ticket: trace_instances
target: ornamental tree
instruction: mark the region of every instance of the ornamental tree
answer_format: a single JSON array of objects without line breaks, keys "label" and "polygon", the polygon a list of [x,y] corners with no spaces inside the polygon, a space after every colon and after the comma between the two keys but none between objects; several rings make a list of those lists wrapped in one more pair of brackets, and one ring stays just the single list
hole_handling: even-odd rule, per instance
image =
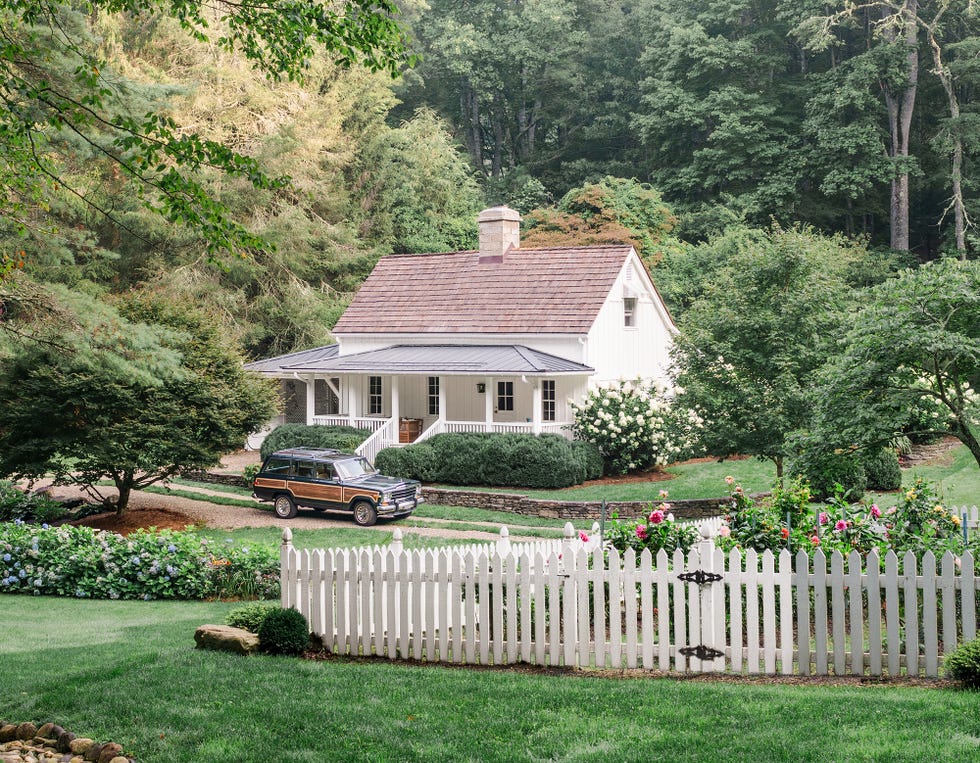
[{"label": "ornamental tree", "polygon": [[[30,335],[8,342],[0,377],[0,473],[15,479],[36,479],[53,474],[55,483],[76,485],[121,515],[132,493],[186,469],[205,468],[217,463],[222,454],[237,448],[275,413],[275,393],[268,383],[244,371],[240,355],[222,337],[214,322],[185,305],[170,305],[144,297],[131,297],[114,307],[65,292],[54,292],[62,312],[44,327],[30,326]],[[115,500],[101,491],[97,483],[110,479],[119,494]]]},{"label": "ornamental tree", "polygon": [[[904,433],[950,435],[963,441],[980,466],[980,402],[972,385],[980,373],[980,261],[940,260],[908,271],[863,292],[863,305],[841,341],[841,349],[820,372],[818,429],[839,444],[873,445],[887,442],[903,432],[911,418],[919,422],[917,431]],[[910,415],[924,408],[937,415],[925,417]]]}]

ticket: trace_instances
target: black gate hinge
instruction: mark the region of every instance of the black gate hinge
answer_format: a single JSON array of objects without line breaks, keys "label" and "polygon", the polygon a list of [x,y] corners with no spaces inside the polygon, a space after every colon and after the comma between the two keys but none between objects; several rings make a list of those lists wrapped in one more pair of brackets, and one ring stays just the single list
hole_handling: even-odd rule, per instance
[{"label": "black gate hinge", "polygon": [[707,572],[699,569],[692,572],[682,573],[677,576],[679,580],[687,582],[693,582],[700,585],[710,582],[715,582],[724,579],[721,574]]},{"label": "black gate hinge", "polygon": [[702,644],[692,647],[684,647],[679,649],[679,652],[686,657],[694,657],[702,661],[713,660],[724,656],[724,652],[718,650]]}]

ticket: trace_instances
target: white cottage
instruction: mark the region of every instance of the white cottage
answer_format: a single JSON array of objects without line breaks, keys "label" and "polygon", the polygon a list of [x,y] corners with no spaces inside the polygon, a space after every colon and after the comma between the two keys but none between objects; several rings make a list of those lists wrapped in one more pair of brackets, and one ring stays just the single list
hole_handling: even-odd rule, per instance
[{"label": "white cottage", "polygon": [[383,256],[333,330],[337,344],[251,363],[247,367],[288,383],[293,410],[307,423],[353,425],[374,433],[358,450],[372,460],[379,450],[397,443],[418,442],[440,432],[550,432],[566,434],[573,417],[569,400],[580,400],[590,387],[619,379],[642,378],[665,382],[669,348],[676,328],[656,288],[635,250],[627,245],[538,248],[520,248],[520,215],[509,207],[494,207],[479,214],[479,251]]}]

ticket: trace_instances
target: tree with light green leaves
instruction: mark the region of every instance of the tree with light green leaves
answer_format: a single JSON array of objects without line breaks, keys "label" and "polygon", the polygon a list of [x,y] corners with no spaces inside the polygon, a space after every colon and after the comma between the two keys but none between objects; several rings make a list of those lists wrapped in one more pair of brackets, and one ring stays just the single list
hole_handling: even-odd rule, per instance
[{"label": "tree with light green leaves", "polygon": [[786,230],[778,228],[749,231],[732,240],[725,263],[716,269],[678,321],[680,331],[673,350],[674,372],[679,404],[699,411],[703,418],[702,444],[709,453],[722,457],[735,454],[754,455],[774,462],[780,480],[788,451],[787,435],[808,424],[813,413],[809,393],[813,375],[827,360],[846,321],[846,311],[852,295],[846,276],[855,261],[866,256],[862,247],[839,237],[824,237],[803,226]]},{"label": "tree with light green leaves", "polygon": [[[0,348],[0,474],[13,479],[36,480],[50,475],[56,484],[76,485],[121,515],[133,493],[187,469],[202,469],[215,465],[223,454],[241,447],[248,435],[262,427],[275,412],[276,393],[270,384],[244,370],[241,355],[230,346],[213,320],[188,305],[133,295],[112,305],[59,288],[40,288],[26,284],[8,304],[8,319],[16,324]],[[111,497],[98,486],[103,479],[111,481],[118,496]]]},{"label": "tree with light green leaves", "polygon": [[974,387],[980,378],[980,262],[947,259],[926,264],[868,289],[860,295],[861,309],[854,315],[837,348],[820,374],[820,384],[815,396],[818,411],[817,426],[827,440],[842,446],[869,446],[885,444],[904,433],[911,413],[922,406],[935,413],[915,434],[952,435],[963,442],[980,465],[980,399]]},{"label": "tree with light green leaves", "polygon": [[[37,211],[59,204],[65,195],[74,197],[102,216],[118,220],[111,205],[103,204],[87,183],[71,182],[79,163],[108,163],[114,172],[137,180],[131,187],[142,205],[171,223],[183,223],[199,233],[208,252],[246,252],[265,248],[268,244],[234,219],[197,173],[214,168],[230,178],[241,178],[259,190],[285,191],[289,179],[267,174],[256,159],[242,154],[223,142],[204,138],[176,122],[159,102],[160,90],[154,93],[111,68],[101,52],[91,19],[101,14],[130,14],[145,19],[171,17],[196,39],[239,52],[258,74],[274,79],[301,80],[313,56],[324,53],[344,65],[360,64],[396,74],[407,57],[404,36],[392,17],[397,11],[391,0],[345,0],[337,4],[306,3],[278,0],[269,3],[210,6],[197,0],[94,0],[82,7],[57,0],[5,0],[0,7],[0,202],[0,214],[21,233],[45,236],[54,232],[38,226]],[[8,251],[0,268],[17,261],[18,252]]]}]

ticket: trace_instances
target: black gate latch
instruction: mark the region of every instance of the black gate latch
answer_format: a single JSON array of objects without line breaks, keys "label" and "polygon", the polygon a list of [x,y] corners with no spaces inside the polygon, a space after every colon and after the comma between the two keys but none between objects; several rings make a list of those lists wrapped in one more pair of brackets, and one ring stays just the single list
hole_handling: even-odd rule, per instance
[{"label": "black gate latch", "polygon": [[707,572],[699,569],[692,572],[682,573],[677,576],[679,580],[687,582],[693,582],[700,585],[710,582],[715,582],[724,579],[721,574]]},{"label": "black gate latch", "polygon": [[702,661],[713,660],[724,656],[724,652],[718,650],[707,646],[702,643],[694,647],[684,647],[679,649],[679,652],[686,657],[694,657]]}]

